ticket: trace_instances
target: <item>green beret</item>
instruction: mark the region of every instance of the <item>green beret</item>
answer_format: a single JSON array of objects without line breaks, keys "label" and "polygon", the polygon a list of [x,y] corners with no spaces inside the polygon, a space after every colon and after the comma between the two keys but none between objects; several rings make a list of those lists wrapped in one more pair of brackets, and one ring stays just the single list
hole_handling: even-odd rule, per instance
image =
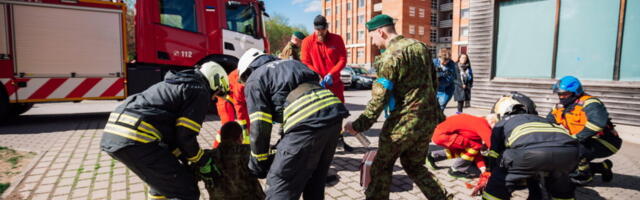
[{"label": "green beret", "polygon": [[370,31],[372,31],[384,26],[390,25],[394,25],[394,21],[393,18],[385,14],[381,14],[374,17],[369,21],[366,24],[367,29]]},{"label": "green beret", "polygon": [[304,33],[297,31],[293,33],[294,36],[300,39],[304,39],[306,37]]}]

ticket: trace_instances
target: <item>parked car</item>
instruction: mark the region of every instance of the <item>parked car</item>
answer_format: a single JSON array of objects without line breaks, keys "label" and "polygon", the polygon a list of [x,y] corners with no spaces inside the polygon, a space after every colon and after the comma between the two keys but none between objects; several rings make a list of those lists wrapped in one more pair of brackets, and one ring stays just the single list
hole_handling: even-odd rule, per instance
[{"label": "parked car", "polygon": [[372,74],[369,74],[368,71],[363,68],[359,67],[352,66],[348,66],[342,71],[348,71],[351,75],[351,87],[357,89],[370,89],[372,86],[373,81],[376,79],[376,76]]},{"label": "parked car", "polygon": [[340,79],[343,84],[344,84],[345,88],[351,87],[352,81],[352,73],[350,71],[346,70],[346,66],[345,69],[341,70],[340,75]]}]

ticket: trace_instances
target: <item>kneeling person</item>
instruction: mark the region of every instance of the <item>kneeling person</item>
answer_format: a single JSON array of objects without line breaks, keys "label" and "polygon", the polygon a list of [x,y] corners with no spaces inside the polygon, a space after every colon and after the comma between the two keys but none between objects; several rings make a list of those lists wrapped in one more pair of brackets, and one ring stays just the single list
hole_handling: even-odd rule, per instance
[{"label": "kneeling person", "polygon": [[250,149],[249,145],[242,143],[243,128],[237,122],[231,121],[223,125],[220,130],[221,138],[221,142],[217,148],[212,151],[213,162],[219,167],[220,171],[225,172],[220,176],[213,177],[213,185],[206,185],[211,200],[218,199],[235,199],[260,200],[265,198],[265,194],[257,178],[251,175],[247,166],[249,161]]}]

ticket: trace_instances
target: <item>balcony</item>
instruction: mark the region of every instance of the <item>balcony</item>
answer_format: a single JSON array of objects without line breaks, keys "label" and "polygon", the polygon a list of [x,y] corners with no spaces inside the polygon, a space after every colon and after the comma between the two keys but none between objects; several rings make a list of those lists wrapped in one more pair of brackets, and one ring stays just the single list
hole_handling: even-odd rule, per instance
[{"label": "balcony", "polygon": [[448,19],[450,20],[443,20],[439,22],[439,26],[437,27],[442,28],[451,28],[452,26],[452,21],[453,23],[452,19]]},{"label": "balcony", "polygon": [[439,43],[450,43],[452,39],[452,37],[440,37],[438,40]]},{"label": "balcony", "polygon": [[377,3],[373,5],[373,11],[376,12],[381,12],[383,8],[383,4],[381,3]]},{"label": "balcony", "polygon": [[439,11],[452,11],[453,9],[453,4],[452,2],[450,3],[445,3],[440,5],[439,7]]}]

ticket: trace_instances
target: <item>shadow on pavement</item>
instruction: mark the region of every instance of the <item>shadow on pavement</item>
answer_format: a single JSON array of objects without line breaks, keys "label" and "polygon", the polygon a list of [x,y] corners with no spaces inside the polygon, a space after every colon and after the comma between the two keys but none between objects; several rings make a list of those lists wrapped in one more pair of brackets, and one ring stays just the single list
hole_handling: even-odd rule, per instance
[{"label": "shadow on pavement", "polygon": [[345,103],[345,105],[349,111],[363,111],[366,107],[366,105],[357,104]]},{"label": "shadow on pavement", "polygon": [[621,188],[638,191],[640,191],[640,176],[635,176],[623,174],[618,174],[614,173],[613,179],[612,182],[607,182],[609,183],[602,182],[600,176],[594,176],[594,181],[588,186],[597,187],[602,187]]},{"label": "shadow on pavement", "polygon": [[[34,134],[41,133],[66,131],[71,130],[75,130],[80,128],[84,129],[103,128],[109,116],[109,112],[96,112],[94,113],[83,113],[57,114],[35,115],[23,115],[11,120],[4,124],[0,125],[0,134]],[[78,122],[92,122],[86,127],[79,127],[82,123]]]},{"label": "shadow on pavement", "polygon": [[393,175],[392,178],[392,184],[390,188],[390,192],[402,192],[409,191],[413,189],[413,181],[406,175]]}]

